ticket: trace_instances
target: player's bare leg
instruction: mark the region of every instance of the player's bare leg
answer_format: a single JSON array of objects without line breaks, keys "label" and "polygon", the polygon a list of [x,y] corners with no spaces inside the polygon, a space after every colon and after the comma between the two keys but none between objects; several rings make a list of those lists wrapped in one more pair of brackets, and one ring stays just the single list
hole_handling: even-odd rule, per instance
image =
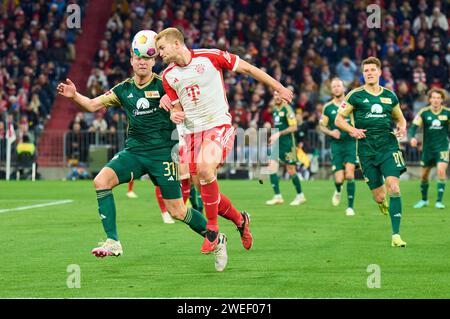
[{"label": "player's bare leg", "polygon": [[93,182],[96,191],[100,217],[102,221],[103,227],[107,237],[106,241],[101,243],[99,247],[94,248],[92,252],[96,257],[115,256],[120,256],[123,252],[120,242],[118,238],[116,220],[116,211],[114,199],[112,192],[112,189],[120,183],[114,170],[108,167],[104,167],[95,178]]},{"label": "player's bare leg", "polygon": [[269,173],[270,171],[270,179],[271,185],[274,191],[274,197],[270,200],[266,201],[267,206],[268,205],[272,205],[283,204],[284,202],[279,186],[279,180],[278,173],[279,165],[278,161],[273,160],[269,158],[268,169]]},{"label": "player's bare leg", "polygon": [[301,189],[301,185],[296,169],[296,165],[286,165],[286,168],[289,175],[295,187],[297,194],[293,201],[289,204],[292,206],[296,206],[302,204],[307,201]]},{"label": "player's bare leg", "polygon": [[372,190],[372,194],[373,198],[378,205],[380,212],[384,215],[388,215],[389,209],[388,203],[386,197],[386,192],[385,185],[383,185],[379,187]]},{"label": "player's bare leg", "polygon": [[351,216],[355,215],[355,213],[353,208],[355,193],[355,183],[354,179],[355,165],[351,163],[345,163],[345,179],[347,182],[347,191],[348,203],[346,211],[346,216]]},{"label": "player's bare leg", "polygon": [[437,192],[438,192],[437,196],[437,200],[435,206],[436,208],[443,209],[445,208],[445,206],[442,202],[443,196],[445,189],[446,175],[446,171],[448,167],[448,163],[442,162],[438,162],[437,165],[437,175],[438,179],[437,186]]},{"label": "player's bare leg", "polygon": [[421,182],[420,186],[421,192],[422,197],[421,200],[414,205],[414,208],[422,208],[429,205],[428,197],[429,181],[429,175],[431,171],[432,167],[422,167]]}]

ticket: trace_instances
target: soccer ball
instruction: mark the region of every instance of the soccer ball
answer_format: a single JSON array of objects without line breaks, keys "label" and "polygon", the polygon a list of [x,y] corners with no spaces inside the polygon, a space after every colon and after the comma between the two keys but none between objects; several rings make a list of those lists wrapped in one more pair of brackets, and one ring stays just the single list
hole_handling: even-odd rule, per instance
[{"label": "soccer ball", "polygon": [[157,33],[151,30],[140,30],[134,37],[132,43],[132,49],[135,55],[139,57],[143,57],[152,58],[157,57],[158,53],[154,39]]}]

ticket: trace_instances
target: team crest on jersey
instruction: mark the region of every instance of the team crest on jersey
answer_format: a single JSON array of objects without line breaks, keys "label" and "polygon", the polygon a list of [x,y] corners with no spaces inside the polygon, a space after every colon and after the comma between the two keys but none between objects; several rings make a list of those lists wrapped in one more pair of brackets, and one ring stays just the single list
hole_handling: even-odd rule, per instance
[{"label": "team crest on jersey", "polygon": [[204,73],[205,69],[205,65],[201,64],[197,64],[199,65],[196,65],[195,69],[197,73],[202,74]]},{"label": "team crest on jersey", "polygon": [[145,91],[145,97],[148,98],[160,98],[160,94],[159,91]]},{"label": "team crest on jersey", "polygon": [[381,97],[380,99],[381,103],[388,104],[392,104],[392,102],[391,98],[387,98]]},{"label": "team crest on jersey", "polygon": [[447,121],[448,119],[447,115],[440,115],[439,114],[438,119],[442,121]]},{"label": "team crest on jersey", "polygon": [[284,112],[280,112],[279,115],[279,116],[283,117],[281,116],[284,116]]}]

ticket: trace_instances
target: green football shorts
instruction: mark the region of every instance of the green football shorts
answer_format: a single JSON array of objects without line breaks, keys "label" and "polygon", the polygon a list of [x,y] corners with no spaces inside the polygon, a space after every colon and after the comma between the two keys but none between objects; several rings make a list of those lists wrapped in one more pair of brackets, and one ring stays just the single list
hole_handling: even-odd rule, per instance
[{"label": "green football shorts", "polygon": [[141,152],[134,152],[126,149],[117,153],[105,166],[114,170],[119,180],[119,184],[125,183],[139,178],[143,175],[148,174],[154,185],[160,187],[163,199],[175,199],[182,198],[180,182],[178,178],[178,165],[171,159],[171,148],[166,152],[161,150],[155,151],[150,151],[145,153]]},{"label": "green football shorts", "polygon": [[271,154],[270,159],[275,161],[279,161],[281,164],[286,165],[296,165],[298,162],[297,154],[297,150],[295,146],[287,146],[279,145],[278,153],[273,147],[271,150]]},{"label": "green football shorts", "polygon": [[331,146],[331,156],[332,168],[333,172],[339,171],[344,169],[346,163],[355,164],[357,163],[356,150],[356,141],[349,141],[351,142],[339,143],[333,143]]},{"label": "green football shorts", "polygon": [[449,163],[449,150],[447,149],[448,150],[432,151],[428,151],[424,150],[422,154],[421,163],[422,167],[432,167],[436,166],[436,164],[440,162]]},{"label": "green football shorts", "polygon": [[387,176],[399,177],[402,173],[406,171],[406,166],[402,154],[403,153],[399,150],[383,153],[372,156],[363,156],[359,155],[359,161],[362,172],[366,182],[371,190],[372,190],[381,186],[384,184],[384,178],[389,177]]}]

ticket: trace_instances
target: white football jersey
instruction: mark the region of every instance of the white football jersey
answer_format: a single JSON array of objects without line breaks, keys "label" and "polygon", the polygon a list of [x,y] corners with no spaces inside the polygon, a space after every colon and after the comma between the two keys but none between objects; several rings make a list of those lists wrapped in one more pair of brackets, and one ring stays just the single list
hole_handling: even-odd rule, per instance
[{"label": "white football jersey", "polygon": [[171,100],[173,105],[180,102],[185,112],[185,133],[195,133],[207,130],[217,126],[228,124],[231,125],[231,117],[224,84],[222,69],[236,71],[239,61],[239,57],[233,54],[216,49],[197,49],[191,51],[192,57],[191,61],[185,66],[180,66],[172,62],[162,74],[164,88]]}]

